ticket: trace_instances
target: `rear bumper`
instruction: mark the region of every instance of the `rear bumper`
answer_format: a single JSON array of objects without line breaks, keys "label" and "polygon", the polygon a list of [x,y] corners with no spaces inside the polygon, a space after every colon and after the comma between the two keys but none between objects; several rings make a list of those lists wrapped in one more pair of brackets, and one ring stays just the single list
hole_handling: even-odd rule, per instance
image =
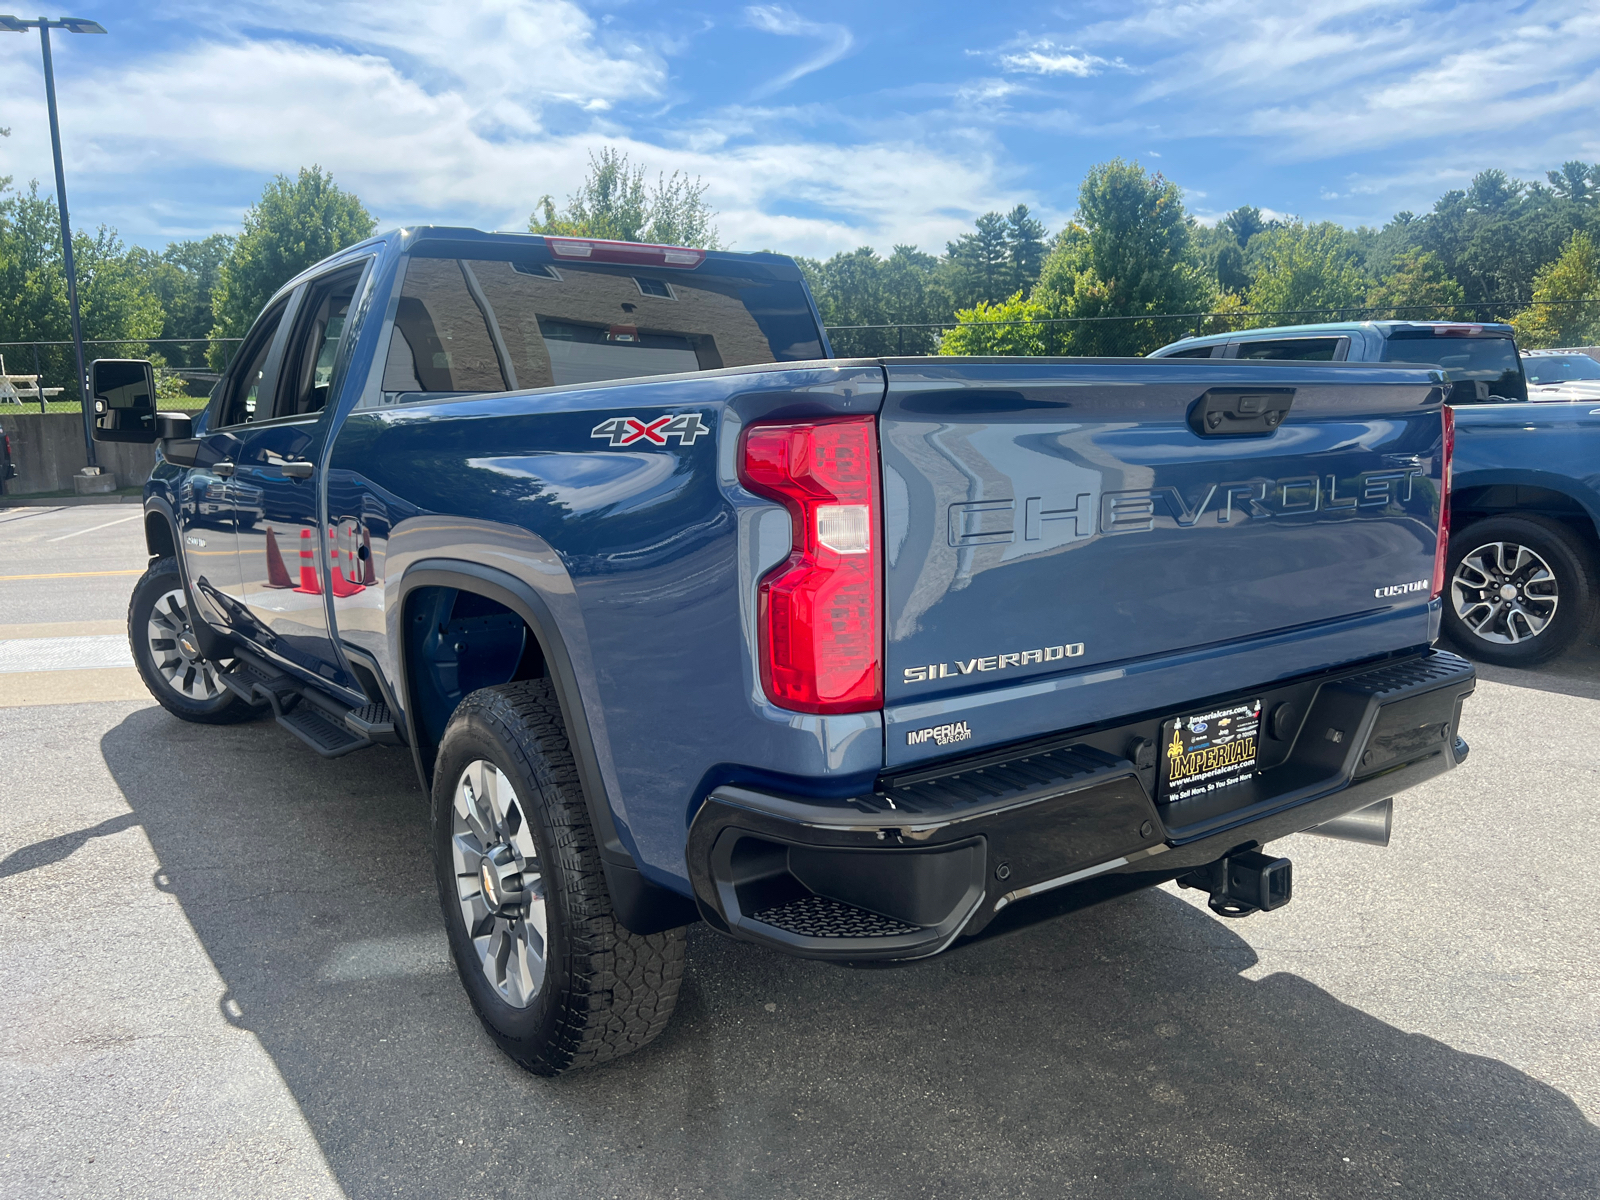
[{"label": "rear bumper", "polygon": [[1274,763],[1221,809],[1154,803],[1154,769],[1115,752],[1115,747],[1137,743],[1161,723],[1157,716],[884,778],[872,793],[839,802],[800,799],[734,786],[716,788],[695,816],[687,841],[690,873],[702,915],[723,932],[802,956],[847,961],[925,958],[981,931],[999,912],[1018,902],[1122,874],[1146,887],[1242,849],[1250,849],[1374,803],[1451,769],[1467,754],[1458,734],[1459,709],[1476,684],[1470,663],[1446,652],[1431,651],[1373,667],[1335,672],[1252,693],[1268,702],[1303,706]]}]

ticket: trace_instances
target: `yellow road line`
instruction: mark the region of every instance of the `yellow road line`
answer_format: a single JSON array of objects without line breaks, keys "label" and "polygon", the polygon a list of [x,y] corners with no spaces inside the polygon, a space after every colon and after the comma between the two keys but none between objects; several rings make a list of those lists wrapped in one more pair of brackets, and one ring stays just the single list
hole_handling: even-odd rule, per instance
[{"label": "yellow road line", "polygon": [[128,570],[42,574],[0,575],[0,582],[11,580],[29,580],[71,578],[140,575],[146,572],[142,569]]}]

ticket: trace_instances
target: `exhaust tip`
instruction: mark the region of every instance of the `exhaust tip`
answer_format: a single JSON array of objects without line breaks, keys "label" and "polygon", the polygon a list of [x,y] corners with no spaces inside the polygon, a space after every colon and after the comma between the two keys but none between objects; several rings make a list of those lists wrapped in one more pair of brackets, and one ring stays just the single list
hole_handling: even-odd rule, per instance
[{"label": "exhaust tip", "polygon": [[1393,799],[1389,798],[1308,829],[1303,832],[1325,837],[1383,847],[1389,844],[1392,827]]}]

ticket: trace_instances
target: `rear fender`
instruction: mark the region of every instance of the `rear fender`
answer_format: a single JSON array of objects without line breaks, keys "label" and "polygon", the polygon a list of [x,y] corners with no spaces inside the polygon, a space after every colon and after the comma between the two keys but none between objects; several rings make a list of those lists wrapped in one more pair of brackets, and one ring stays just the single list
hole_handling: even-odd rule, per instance
[{"label": "rear fender", "polygon": [[[568,648],[550,608],[538,591],[507,571],[472,562],[446,558],[423,558],[409,565],[389,598],[390,614],[403,618],[407,611],[406,597],[422,588],[449,588],[483,595],[517,614],[537,641],[558,699],[588,810],[599,844],[601,860],[617,917],[630,931],[644,935],[697,920],[699,914],[691,899],[646,882],[628,848],[623,844]],[[431,789],[436,748],[418,724],[408,638],[394,637],[391,643],[397,668],[394,682],[420,781],[425,790]]]}]

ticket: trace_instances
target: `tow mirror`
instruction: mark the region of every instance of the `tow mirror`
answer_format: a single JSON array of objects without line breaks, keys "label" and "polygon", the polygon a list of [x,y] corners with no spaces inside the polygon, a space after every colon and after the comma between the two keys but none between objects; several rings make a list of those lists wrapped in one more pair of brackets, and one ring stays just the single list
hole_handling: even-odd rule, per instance
[{"label": "tow mirror", "polygon": [[156,390],[152,364],[147,360],[117,359],[98,359],[90,365],[90,386],[94,415],[93,437],[96,441],[152,443],[157,439],[155,402]]}]

